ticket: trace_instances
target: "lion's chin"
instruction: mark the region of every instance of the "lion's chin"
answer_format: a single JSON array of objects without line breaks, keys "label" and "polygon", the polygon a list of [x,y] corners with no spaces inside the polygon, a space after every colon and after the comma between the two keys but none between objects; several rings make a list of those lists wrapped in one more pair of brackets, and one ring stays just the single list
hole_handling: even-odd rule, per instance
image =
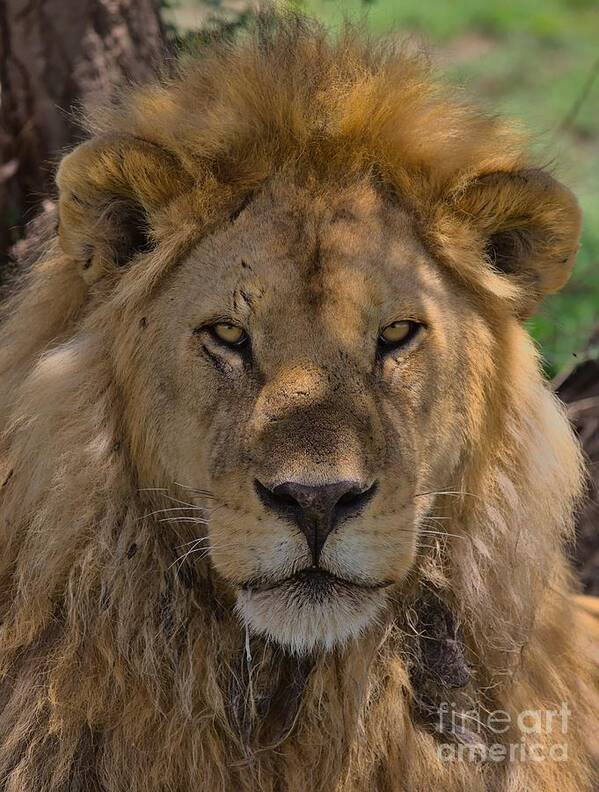
[{"label": "lion's chin", "polygon": [[377,588],[365,588],[327,579],[315,581],[298,577],[266,589],[245,588],[238,592],[236,609],[239,616],[252,633],[259,634],[285,647],[293,653],[302,655],[317,651],[329,651],[363,635],[367,630],[380,622],[387,600],[384,590]]}]

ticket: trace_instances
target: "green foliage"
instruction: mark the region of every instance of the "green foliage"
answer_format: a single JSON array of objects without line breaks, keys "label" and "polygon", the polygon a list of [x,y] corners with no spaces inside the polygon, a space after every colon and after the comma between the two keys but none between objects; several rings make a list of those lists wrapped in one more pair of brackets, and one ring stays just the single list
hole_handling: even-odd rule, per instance
[{"label": "green foliage", "polygon": [[[544,162],[560,164],[553,171],[577,193],[585,216],[582,244],[573,278],[565,290],[547,300],[540,313],[530,322],[531,331],[539,343],[549,375],[581,358],[589,335],[599,319],[599,75],[591,86],[589,79],[598,68],[599,4],[594,0],[452,0],[290,0],[285,4],[316,16],[333,29],[338,29],[346,18],[356,20],[378,33],[422,37],[430,47],[449,79],[463,85],[487,109],[521,119],[534,135],[536,149]],[[201,0],[167,0],[183,11],[201,7]],[[233,0],[210,0],[223,12]],[[235,24],[244,25],[249,17],[239,15]]]},{"label": "green foliage", "polygon": [[[255,6],[252,2],[240,0],[194,0],[159,0],[162,4],[163,16],[169,29],[174,31],[173,39],[178,48],[195,50],[207,41],[217,38],[228,38],[247,27],[256,16]],[[300,10],[303,4],[302,0],[294,0],[288,4]]]}]

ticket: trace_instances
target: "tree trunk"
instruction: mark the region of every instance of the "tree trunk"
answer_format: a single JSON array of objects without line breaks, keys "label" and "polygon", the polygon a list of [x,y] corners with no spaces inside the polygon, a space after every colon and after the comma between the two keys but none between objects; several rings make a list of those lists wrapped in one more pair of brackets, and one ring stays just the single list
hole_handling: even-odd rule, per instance
[{"label": "tree trunk", "polygon": [[9,250],[22,234],[25,223],[34,216],[43,205],[43,197],[52,193],[51,173],[63,150],[76,143],[80,135],[77,118],[81,106],[93,106],[107,97],[113,88],[129,80],[142,81],[150,77],[166,48],[165,32],[155,0],[0,0],[0,266],[6,262]]},{"label": "tree trunk", "polygon": [[577,523],[577,539],[573,555],[574,562],[579,572],[583,588],[587,594],[599,595],[599,357],[596,352],[599,348],[599,327],[589,342],[589,353],[587,359],[554,383],[558,394],[568,407],[568,414],[581,440],[588,464],[588,498],[578,516]]}]

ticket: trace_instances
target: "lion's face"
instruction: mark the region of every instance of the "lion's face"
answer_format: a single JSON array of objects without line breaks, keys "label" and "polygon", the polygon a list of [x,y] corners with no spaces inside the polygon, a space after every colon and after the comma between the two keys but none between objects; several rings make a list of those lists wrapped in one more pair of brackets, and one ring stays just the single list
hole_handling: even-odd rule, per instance
[{"label": "lion's face", "polygon": [[408,214],[384,201],[365,183],[344,193],[272,186],[256,197],[237,217],[201,243],[171,277],[145,317],[139,352],[145,394],[144,417],[158,431],[162,466],[170,480],[213,493],[208,531],[211,563],[236,592],[239,613],[250,628],[299,651],[332,646],[362,632],[380,616],[390,593],[405,577],[413,563],[420,537],[444,524],[429,520],[433,499],[428,493],[449,486],[464,443],[467,389],[472,386],[469,361],[477,355],[478,368],[490,335],[462,289],[426,252],[416,238]]},{"label": "lion's face", "polygon": [[[519,133],[445,93],[417,57],[342,36],[340,46],[293,24],[294,33],[258,42],[251,36],[184,63],[174,79],[134,91],[112,112],[100,114],[95,135],[64,158],[57,173],[60,248],[65,272],[84,278],[62,318],[56,318],[64,301],[34,299],[32,306],[51,304],[48,340],[82,312],[82,329],[113,357],[104,369],[117,418],[114,446],[120,447],[123,407],[125,430],[124,477],[131,488],[183,486],[210,491],[208,534],[201,543],[251,628],[299,650],[332,646],[372,625],[414,567],[418,544],[432,542],[445,525],[437,490],[468,490],[477,498],[496,437],[513,418],[502,381],[532,354],[520,322],[532,314],[543,297],[563,287],[573,266],[580,232],[580,213],[573,195],[526,156]],[[253,198],[231,218],[236,201],[253,189]],[[447,577],[457,569],[445,552]],[[368,185],[369,173],[384,190]]]}]

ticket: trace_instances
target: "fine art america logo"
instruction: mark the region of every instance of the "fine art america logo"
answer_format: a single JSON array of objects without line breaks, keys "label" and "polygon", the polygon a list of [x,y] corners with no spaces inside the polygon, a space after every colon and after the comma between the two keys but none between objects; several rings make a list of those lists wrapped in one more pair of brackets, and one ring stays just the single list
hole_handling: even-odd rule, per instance
[{"label": "fine art america logo", "polygon": [[489,711],[457,709],[453,704],[444,702],[439,705],[437,727],[439,734],[452,740],[439,743],[437,749],[439,759],[444,762],[464,761],[469,762],[563,762],[567,760],[567,742],[566,738],[571,711],[566,703],[562,703],[561,708],[549,710],[524,710],[515,715],[502,710]]}]

